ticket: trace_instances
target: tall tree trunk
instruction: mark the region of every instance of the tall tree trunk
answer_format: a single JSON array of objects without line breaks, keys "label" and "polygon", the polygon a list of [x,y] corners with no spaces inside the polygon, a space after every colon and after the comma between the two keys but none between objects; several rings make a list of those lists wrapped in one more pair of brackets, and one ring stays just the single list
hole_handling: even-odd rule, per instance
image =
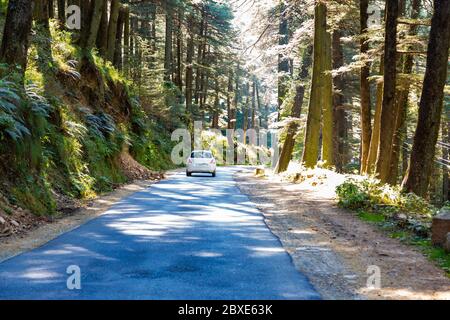
[{"label": "tall tree trunk", "polygon": [[228,117],[227,125],[227,129],[232,129],[232,123],[233,117],[232,108],[232,96],[234,88],[233,87],[233,73],[232,69],[230,69],[228,77],[228,81],[227,98],[227,119]]},{"label": "tall tree trunk", "polygon": [[[186,85],[185,90],[186,106],[187,112],[191,117],[193,112],[192,108],[193,94],[193,61],[195,48],[194,39],[194,35],[192,30],[188,29],[187,33],[187,37],[186,42],[187,40],[186,64],[186,74],[185,79]],[[191,24],[193,21],[193,17],[189,15],[188,22]],[[192,123],[193,126],[193,120]]]},{"label": "tall tree trunk", "polygon": [[445,144],[442,148],[443,154],[443,158],[446,162],[446,165],[443,166],[443,183],[442,187],[443,187],[442,193],[443,195],[442,202],[450,201],[450,174],[449,170],[450,162],[450,105],[446,105],[445,118],[443,122],[442,131],[442,135],[443,143]]},{"label": "tall tree trunk", "polygon": [[95,46],[100,26],[102,14],[103,9],[105,5],[105,1],[103,0],[92,0],[92,15],[90,18],[90,28],[88,34],[86,38],[86,42],[84,45],[85,49],[88,50],[92,49]]},{"label": "tall tree trunk", "polygon": [[206,60],[207,54],[207,44],[208,24],[206,20],[205,21],[203,39],[201,44],[202,48],[199,52],[199,62],[202,66],[198,68],[197,82],[198,80],[199,82],[198,97],[200,104],[200,110],[204,111],[203,110],[203,107],[205,99],[206,90],[205,89],[205,74],[207,71],[205,67],[208,64]]},{"label": "tall tree trunk", "polygon": [[[281,107],[282,105],[288,90],[288,86],[287,84],[290,70],[289,65],[289,59],[280,53],[278,56],[278,120],[280,120],[281,112]],[[278,46],[284,46],[288,44],[289,40],[289,34],[288,21],[287,16],[286,7],[283,1],[280,1],[279,10],[279,33],[278,35],[279,39]]]},{"label": "tall tree trunk", "polygon": [[[334,118],[334,158],[336,170],[341,173],[346,162],[346,157],[345,153],[346,151],[347,125],[346,120],[345,99],[344,95],[345,85],[344,76],[341,74],[337,74],[334,78],[333,106]],[[336,70],[344,65],[344,57],[341,42],[341,36],[342,32],[339,30],[335,30],[332,35],[333,43],[332,47],[333,57],[333,69]],[[369,123],[370,125],[370,118]]]},{"label": "tall tree trunk", "polygon": [[256,103],[255,99],[256,93],[256,82],[253,78],[252,90],[252,94],[251,98],[252,102],[251,115],[251,122],[250,126],[253,130],[256,126]]},{"label": "tall tree trunk", "polygon": [[180,91],[181,92],[183,88],[183,80],[182,76],[183,70],[182,58],[183,52],[183,34],[182,29],[183,11],[181,7],[180,7],[177,14],[178,15],[178,19],[176,31],[176,67],[175,82]]},{"label": "tall tree trunk", "polygon": [[255,81],[255,95],[257,106],[257,116],[258,114],[257,129],[259,129],[262,125],[262,113],[260,97],[259,90],[259,85],[258,81]]},{"label": "tall tree trunk", "polygon": [[120,9],[121,5],[119,0],[111,0],[111,4],[109,21],[108,26],[108,35],[106,55],[107,60],[113,62],[115,50],[116,43],[117,27]]},{"label": "tall tree trunk", "polygon": [[55,13],[54,0],[48,0],[49,5],[48,8],[49,12],[48,14],[50,19],[54,19],[55,17]]},{"label": "tall tree trunk", "polygon": [[[296,94],[293,107],[292,106],[291,116],[294,118],[300,118],[302,109],[305,91],[305,83],[308,77],[309,73],[309,69],[312,63],[312,46],[308,46],[305,50],[303,54],[302,60],[302,64],[299,75],[298,79],[300,82],[296,87]],[[277,164],[275,168],[274,172],[278,174],[283,172],[287,170],[289,163],[291,159],[295,144],[295,136],[297,135],[299,126],[297,122],[291,122],[288,126],[286,135]]]},{"label": "tall tree trunk", "polygon": [[215,92],[214,103],[212,121],[212,125],[211,125],[213,129],[219,129],[219,121],[220,101],[220,96],[219,98],[220,90],[218,77],[216,74],[215,81]]},{"label": "tall tree trunk", "polygon": [[324,61],[323,62],[325,69],[322,73],[322,91],[320,96],[323,109],[322,114],[322,154],[321,159],[325,162],[326,166],[334,166],[334,145],[335,139],[333,138],[334,130],[333,92],[332,67],[331,36],[329,32],[325,32],[325,53],[323,57]]},{"label": "tall tree trunk", "polygon": [[27,0],[9,0],[0,51],[0,61],[9,64],[12,71],[17,64],[20,68],[19,72],[22,78],[23,77],[27,64],[27,58],[29,43],[29,35],[31,30],[33,9],[33,1]]},{"label": "tall tree trunk", "polygon": [[323,86],[323,73],[326,67],[323,59],[326,54],[327,23],[326,22],[327,10],[326,5],[322,2],[316,2],[315,9],[314,48],[313,71],[310,97],[305,138],[302,160],[307,168],[313,168],[317,163],[319,152],[320,136],[321,116],[321,98]]},{"label": "tall tree trunk", "polygon": [[123,65],[126,76],[129,72],[130,48],[130,10],[129,6],[125,6],[124,9],[124,25],[123,46]]},{"label": "tall tree trunk", "polygon": [[202,69],[201,64],[202,66],[202,61],[203,54],[202,52],[204,48],[203,44],[204,40],[204,35],[206,20],[206,13],[204,8],[202,6],[202,15],[199,27],[198,39],[197,58],[197,63],[198,65],[196,70],[195,87],[195,104],[197,105],[199,104],[200,94],[201,79]]},{"label": "tall tree trunk", "polygon": [[108,38],[108,19],[109,1],[105,1],[105,3],[102,9],[100,24],[97,37],[96,44],[100,54],[103,58],[107,58],[106,57]]},{"label": "tall tree trunk", "polygon": [[120,70],[122,69],[123,63],[122,59],[123,55],[123,47],[122,45],[125,16],[126,11],[124,6],[121,6],[119,13],[117,25],[116,40],[115,48],[114,53],[113,63],[116,68]]},{"label": "tall tree trunk", "polygon": [[435,155],[435,148],[438,136],[443,104],[444,90],[447,74],[450,37],[450,0],[434,0],[434,10],[429,39],[427,63],[421,98],[419,106],[419,113],[418,124],[416,129],[409,167],[403,184],[405,191],[412,192],[420,196],[426,196]]},{"label": "tall tree trunk", "polygon": [[[370,86],[369,78],[370,74],[370,63],[366,61],[360,70],[360,86],[361,108],[361,172],[366,174],[367,170],[368,160],[372,130],[371,125],[371,109]],[[360,32],[361,36],[360,47],[360,51],[361,59],[365,59],[369,49],[369,44],[367,43],[368,37],[362,35],[366,34],[368,26],[368,10],[369,0],[360,0]]]},{"label": "tall tree trunk", "polygon": [[238,63],[237,68],[235,75],[235,84],[234,101],[234,105],[232,109],[232,129],[236,129],[237,116],[237,112],[239,105],[240,97],[240,79],[239,75],[240,71],[240,66]]},{"label": "tall tree trunk", "polygon": [[249,118],[249,99],[249,83],[247,82],[245,86],[245,93],[246,99],[243,108],[243,114],[242,129],[246,132],[248,128]]},{"label": "tall tree trunk", "polygon": [[34,19],[39,26],[49,30],[49,0],[35,0],[34,3],[34,11],[33,16],[34,14]]},{"label": "tall tree trunk", "polygon": [[57,4],[58,18],[60,25],[63,26],[65,25],[66,19],[65,13],[66,7],[66,0],[57,0]]},{"label": "tall tree trunk", "polygon": [[156,18],[157,8],[156,4],[154,4],[149,8],[151,8],[150,13],[151,24],[150,39],[150,44],[152,56],[151,61],[154,65],[156,59],[155,59],[154,55],[156,54],[157,49],[156,44],[157,46],[157,39],[156,22]]},{"label": "tall tree trunk", "polygon": [[384,76],[383,99],[381,114],[380,139],[376,165],[376,171],[380,180],[385,183],[389,181],[392,151],[392,144],[395,128],[396,110],[395,106],[396,88],[396,81],[397,77],[396,73],[397,41],[397,21],[399,9],[398,0],[387,0],[386,7],[386,20],[385,37],[384,60]]},{"label": "tall tree trunk", "polygon": [[[396,117],[394,135],[392,146],[391,167],[388,182],[393,185],[397,183],[399,165],[399,161],[403,143],[406,138],[404,134],[406,125],[406,121],[408,101],[410,85],[408,83],[403,89],[398,92],[396,102]],[[403,63],[401,72],[405,75],[411,74],[414,66],[414,55],[407,55],[402,57]],[[420,0],[412,0],[411,19],[415,20],[419,18]],[[417,25],[411,25],[408,35],[412,37],[416,36],[418,27]],[[403,10],[406,9],[404,1],[402,1]],[[414,48],[411,46],[407,49],[412,51]]]},{"label": "tall tree trunk", "polygon": [[91,0],[80,0],[81,8],[80,6],[81,12],[81,29],[80,36],[77,42],[79,44],[83,47],[86,44],[88,35],[89,35],[90,26],[90,22],[92,15],[92,11]]},{"label": "tall tree trunk", "polygon": [[[376,92],[376,101],[374,121],[373,126],[367,163],[366,169],[366,173],[374,173],[377,156],[379,145],[380,138],[381,116],[382,105],[383,97],[383,78],[377,83]],[[382,78],[384,75],[384,58],[383,55],[380,59],[380,74]]]},{"label": "tall tree trunk", "polygon": [[164,80],[168,82],[171,81],[172,72],[173,68],[172,61],[173,61],[172,57],[173,25],[173,10],[171,1],[167,1],[165,5],[166,15],[165,45],[164,66]]}]

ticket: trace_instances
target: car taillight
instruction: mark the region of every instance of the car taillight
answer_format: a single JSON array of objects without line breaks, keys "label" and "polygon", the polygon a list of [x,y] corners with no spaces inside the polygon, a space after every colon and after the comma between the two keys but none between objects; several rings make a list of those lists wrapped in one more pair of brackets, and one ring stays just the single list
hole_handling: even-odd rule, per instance
[{"label": "car taillight", "polygon": [[192,164],[192,159],[190,157],[188,160],[189,165],[190,164]]}]

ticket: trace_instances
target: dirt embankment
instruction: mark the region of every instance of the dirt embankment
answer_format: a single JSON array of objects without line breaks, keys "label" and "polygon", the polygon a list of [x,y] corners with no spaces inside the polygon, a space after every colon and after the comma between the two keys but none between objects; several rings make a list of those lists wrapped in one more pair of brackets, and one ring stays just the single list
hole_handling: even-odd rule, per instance
[{"label": "dirt embankment", "polygon": [[[326,185],[322,185],[313,179],[298,184],[282,181],[278,178],[255,177],[252,172],[240,172],[235,178],[242,192],[246,193],[264,214],[269,227],[280,239],[283,245],[292,257],[297,268],[309,277],[312,283],[325,299],[450,299],[450,281],[444,272],[427,259],[424,255],[413,248],[387,236],[374,226],[362,221],[352,213],[338,208],[332,194]],[[375,265],[381,272],[381,289],[372,289],[368,287],[369,276],[373,274]]]}]

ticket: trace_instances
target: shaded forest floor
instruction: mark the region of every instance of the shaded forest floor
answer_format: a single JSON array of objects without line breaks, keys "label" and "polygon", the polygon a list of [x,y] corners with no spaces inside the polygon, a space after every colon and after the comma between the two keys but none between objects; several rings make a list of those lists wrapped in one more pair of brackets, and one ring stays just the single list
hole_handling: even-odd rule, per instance
[{"label": "shaded forest floor", "polygon": [[[265,216],[266,222],[274,234],[278,236],[299,270],[309,277],[312,283],[325,299],[450,299],[450,280],[443,271],[415,248],[390,237],[374,225],[361,220],[354,213],[338,208],[334,196],[334,187],[339,181],[339,176],[332,177],[324,182],[312,177],[300,183],[287,182],[273,176],[257,177],[247,171],[236,175],[236,179],[242,192],[248,194]],[[381,271],[381,289],[367,289],[368,267],[373,265],[378,266]]]}]

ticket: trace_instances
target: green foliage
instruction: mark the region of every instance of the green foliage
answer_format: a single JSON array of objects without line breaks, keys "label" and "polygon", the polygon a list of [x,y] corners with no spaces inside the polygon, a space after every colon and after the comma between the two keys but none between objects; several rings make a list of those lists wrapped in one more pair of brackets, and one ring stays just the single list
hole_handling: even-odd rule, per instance
[{"label": "green foliage", "polygon": [[18,142],[26,136],[30,135],[29,129],[25,126],[23,117],[20,112],[21,99],[18,92],[17,86],[13,83],[4,79],[0,79],[0,142],[10,140]]},{"label": "green foliage", "polygon": [[368,222],[377,223],[381,223],[385,221],[386,219],[384,215],[378,213],[368,212],[363,210],[358,213],[358,217],[363,220]]},{"label": "green foliage", "polygon": [[[416,246],[431,260],[436,262],[440,267],[446,271],[450,278],[450,254],[445,252],[443,248],[434,247],[428,237],[429,233],[431,216],[437,211],[423,199],[413,194],[406,194],[401,192],[400,188],[383,185],[377,180],[372,178],[362,180],[349,179],[337,187],[336,191],[339,201],[339,205],[343,207],[358,211],[358,216],[361,220],[379,225],[390,237]],[[402,213],[407,219],[396,220],[395,216]]]},{"label": "green foliage", "polygon": [[416,217],[430,219],[437,210],[422,198],[414,194],[402,192],[400,186],[393,186],[381,184],[379,180],[372,178],[366,178],[361,180],[349,179],[345,182],[336,188],[336,193],[338,197],[339,203],[342,207],[348,208],[353,210],[364,209],[381,210],[392,213],[403,212]]},{"label": "green foliage", "polygon": [[370,205],[370,197],[367,192],[364,191],[362,187],[353,180],[347,181],[337,187],[336,191],[339,201],[339,205],[345,208],[354,210],[361,209],[367,209]]},{"label": "green foliage", "polygon": [[168,136],[164,134],[165,130],[161,125],[155,122],[149,120],[144,124],[148,129],[142,134],[138,134],[135,132],[130,133],[131,139],[130,152],[137,161],[149,168],[155,170],[166,170],[172,168],[173,166],[170,155],[173,143]]}]

